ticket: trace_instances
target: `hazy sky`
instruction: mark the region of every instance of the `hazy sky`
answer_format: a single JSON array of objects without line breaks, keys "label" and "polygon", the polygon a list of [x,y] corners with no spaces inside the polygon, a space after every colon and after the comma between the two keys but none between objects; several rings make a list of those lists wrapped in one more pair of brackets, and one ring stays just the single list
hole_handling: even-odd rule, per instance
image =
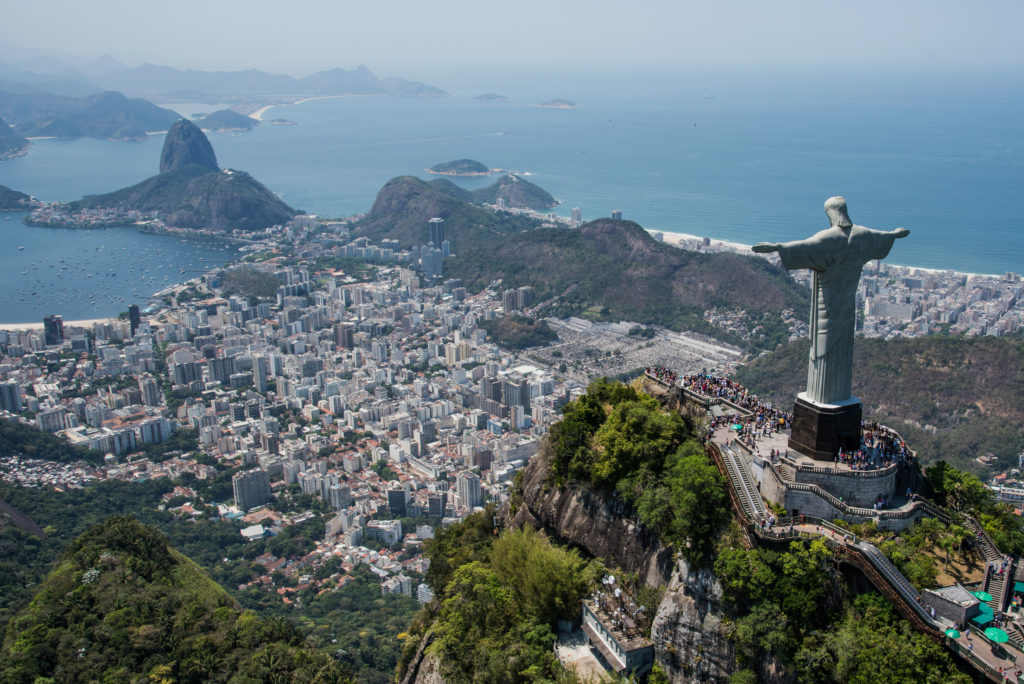
[{"label": "hazy sky", "polygon": [[897,0],[753,0],[685,2],[678,0],[519,0],[508,2],[456,0],[179,0],[170,3],[141,0],[25,0],[6,3],[0,42],[90,56],[108,53],[131,63],[147,60],[179,67],[234,69],[253,67],[299,75],[336,66],[351,68],[363,62],[380,75],[424,78],[447,69],[507,67],[572,69],[607,66],[684,68],[716,65],[773,68],[799,66],[1001,69],[1024,66],[1020,27],[1024,22],[1024,3],[1019,0],[922,0],[910,2]]}]

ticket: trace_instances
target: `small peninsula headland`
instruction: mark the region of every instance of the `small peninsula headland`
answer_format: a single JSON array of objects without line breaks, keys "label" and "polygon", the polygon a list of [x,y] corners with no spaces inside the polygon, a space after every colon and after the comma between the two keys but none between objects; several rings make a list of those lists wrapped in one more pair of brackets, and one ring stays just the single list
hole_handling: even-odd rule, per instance
[{"label": "small peninsula headland", "polygon": [[0,211],[28,211],[39,207],[41,203],[25,193],[17,191],[0,184]]},{"label": "small peninsula headland", "polygon": [[2,118],[0,118],[0,161],[22,155],[26,153],[30,144],[24,137],[20,135]]},{"label": "small peninsula headland", "polygon": [[576,105],[574,102],[563,99],[552,99],[541,103],[538,106],[542,108],[555,109],[575,109]]},{"label": "small peninsula headland", "polygon": [[87,196],[75,202],[46,205],[25,219],[26,224],[60,227],[95,227],[109,225],[141,225],[151,230],[184,229],[219,234],[235,231],[255,231],[286,223],[298,212],[245,172],[219,168],[213,148],[205,134],[192,122],[182,118],[172,126],[166,136],[160,159],[159,174],[133,186],[107,194]]},{"label": "small peninsula headland", "polygon": [[435,175],[442,175],[464,177],[470,177],[485,176],[491,174],[491,169],[485,165],[475,160],[467,159],[459,159],[438,164],[427,169],[427,173]]}]

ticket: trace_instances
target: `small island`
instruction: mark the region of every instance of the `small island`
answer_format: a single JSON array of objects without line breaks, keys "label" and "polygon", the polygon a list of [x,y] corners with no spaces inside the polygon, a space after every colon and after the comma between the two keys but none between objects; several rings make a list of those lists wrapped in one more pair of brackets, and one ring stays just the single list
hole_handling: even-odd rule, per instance
[{"label": "small island", "polygon": [[502,95],[494,93],[485,93],[483,94],[477,95],[474,99],[478,101],[489,102],[505,102],[508,98]]},{"label": "small island", "polygon": [[559,109],[576,109],[576,103],[563,99],[553,99],[544,102],[537,106],[542,108]]},{"label": "small island", "polygon": [[230,109],[223,109],[195,119],[194,123],[204,131],[237,131],[250,130],[259,125],[260,121]]},{"label": "small island", "polygon": [[284,126],[293,126],[297,125],[297,122],[281,118],[270,119],[269,123],[273,125]]},{"label": "small island", "polygon": [[427,169],[427,173],[435,175],[441,175],[463,177],[472,177],[485,176],[491,174],[491,169],[485,165],[477,161],[469,159],[461,159],[452,161],[441,163]]}]

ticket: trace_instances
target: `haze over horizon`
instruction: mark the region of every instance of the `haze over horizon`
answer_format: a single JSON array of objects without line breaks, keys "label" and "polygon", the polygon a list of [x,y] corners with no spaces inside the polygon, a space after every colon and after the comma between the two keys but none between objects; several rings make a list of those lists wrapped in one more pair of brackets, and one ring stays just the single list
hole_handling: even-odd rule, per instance
[{"label": "haze over horizon", "polygon": [[0,32],[0,61],[7,61],[11,46],[43,51],[56,51],[89,58],[109,54],[131,66],[150,61],[175,67],[217,70],[258,69],[301,76],[317,70],[366,64],[378,75],[433,81],[444,78],[485,83],[490,73],[594,72],[604,69],[700,70],[704,69],[817,70],[1016,72],[1024,63],[1017,27],[1024,19],[1024,4],[1006,0],[971,5],[953,1],[896,3],[877,1],[855,3],[800,1],[777,5],[749,0],[713,5],[659,1],[637,7],[609,1],[546,3],[530,0],[487,14],[469,0],[450,0],[442,5],[420,4],[342,6],[315,0],[299,0],[283,8],[279,3],[226,0],[215,3],[184,0],[173,6],[111,0],[82,3],[55,1],[9,5]]}]

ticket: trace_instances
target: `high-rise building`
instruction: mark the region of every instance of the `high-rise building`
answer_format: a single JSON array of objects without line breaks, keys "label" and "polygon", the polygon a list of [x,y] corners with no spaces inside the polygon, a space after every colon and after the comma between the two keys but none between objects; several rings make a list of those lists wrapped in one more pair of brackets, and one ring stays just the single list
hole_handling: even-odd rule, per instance
[{"label": "high-rise building", "polygon": [[611,213],[611,218],[614,220],[622,220],[622,211],[620,210],[613,210]]},{"label": "high-rise building", "polygon": [[442,248],[442,244],[445,240],[444,219],[436,217],[428,220],[429,234],[429,241],[433,243],[434,247],[440,249]]},{"label": "high-rise building", "polygon": [[340,322],[335,324],[334,329],[334,341],[336,346],[347,349],[353,348],[354,344],[354,336],[355,328],[354,324],[345,322]]},{"label": "high-rise building", "polygon": [[128,310],[128,314],[130,325],[131,335],[134,336],[141,323],[140,311],[137,304],[130,304]]},{"label": "high-rise building", "polygon": [[0,384],[0,410],[5,410],[15,413],[20,413],[23,409],[19,385],[15,382],[4,382]]},{"label": "high-rise building", "polygon": [[573,207],[571,211],[571,220],[574,225],[579,226],[582,222],[582,212],[580,207]]},{"label": "high-rise building", "polygon": [[503,306],[506,314],[519,309],[518,294],[517,290],[509,289],[502,292],[503,302]]},{"label": "high-rise building", "polygon": [[152,376],[146,375],[140,378],[139,383],[139,387],[143,403],[148,406],[157,406],[161,405],[161,394],[159,386],[155,379]]},{"label": "high-rise building", "polygon": [[62,344],[64,339],[63,321],[60,315],[47,315],[43,317],[44,333],[44,344],[47,346],[54,346]]},{"label": "high-rise building", "polygon": [[390,489],[387,491],[388,509],[391,514],[396,517],[405,517],[407,513],[408,494],[404,488]]},{"label": "high-rise building", "polygon": [[270,502],[271,494],[268,471],[260,469],[238,472],[232,479],[234,498],[236,506],[244,511],[252,508]]},{"label": "high-rise building", "polygon": [[267,391],[267,383],[270,372],[268,359],[262,355],[253,356],[253,373],[254,383],[257,391],[264,395]]},{"label": "high-rise building", "polygon": [[480,478],[475,474],[469,471],[463,471],[457,474],[456,483],[456,488],[457,494],[461,503],[465,508],[470,509],[480,505],[481,501]]}]

